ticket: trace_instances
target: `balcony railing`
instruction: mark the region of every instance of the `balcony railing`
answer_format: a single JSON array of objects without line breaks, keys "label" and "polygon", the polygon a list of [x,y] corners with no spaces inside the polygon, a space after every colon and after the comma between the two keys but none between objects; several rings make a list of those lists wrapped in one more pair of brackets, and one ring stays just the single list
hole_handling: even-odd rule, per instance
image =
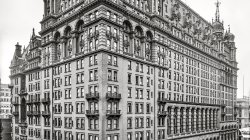
[{"label": "balcony railing", "polygon": [[44,98],[43,100],[42,98],[42,103],[46,104],[44,103],[50,103],[50,98]]},{"label": "balcony railing", "polygon": [[19,124],[20,127],[27,127],[28,125],[26,121],[20,121]]},{"label": "balcony railing", "polygon": [[42,116],[50,116],[50,111],[42,111]]},{"label": "balcony railing", "polygon": [[159,98],[157,99],[158,103],[165,103],[163,104],[167,103],[168,100],[165,98]]},{"label": "balcony railing", "polygon": [[159,111],[158,114],[159,117],[163,117],[167,116],[167,111]]},{"label": "balcony railing", "polygon": [[121,98],[121,94],[117,93],[112,93],[110,92],[106,94],[107,101],[108,100],[120,100]]},{"label": "balcony railing", "polygon": [[86,116],[89,117],[98,117],[99,115],[99,110],[86,110]]},{"label": "balcony railing", "polygon": [[93,93],[90,93],[86,94],[86,99],[89,100],[98,100],[99,98],[99,93],[97,92]]},{"label": "balcony railing", "polygon": [[33,103],[38,104],[36,103],[40,103],[40,98],[35,98],[37,99],[33,99]]},{"label": "balcony railing", "polygon": [[33,111],[27,111],[26,115],[27,113],[27,116],[32,116],[33,115]]},{"label": "balcony railing", "polygon": [[28,126],[26,120],[22,120],[19,122],[19,126],[22,127],[27,127]]},{"label": "balcony railing", "polygon": [[119,117],[121,114],[121,110],[107,110],[106,116],[107,115],[109,117]]},{"label": "balcony railing", "polygon": [[27,104],[32,104],[33,102],[33,100],[29,99],[31,100],[27,100],[26,103]]},{"label": "balcony railing", "polygon": [[13,103],[12,104],[15,106],[19,104],[19,102],[15,100],[11,102]]},{"label": "balcony railing", "polygon": [[19,115],[19,112],[18,111],[14,111],[11,113],[15,116]]},{"label": "balcony railing", "polygon": [[36,116],[40,116],[41,114],[41,112],[39,111],[33,111],[33,115]]}]

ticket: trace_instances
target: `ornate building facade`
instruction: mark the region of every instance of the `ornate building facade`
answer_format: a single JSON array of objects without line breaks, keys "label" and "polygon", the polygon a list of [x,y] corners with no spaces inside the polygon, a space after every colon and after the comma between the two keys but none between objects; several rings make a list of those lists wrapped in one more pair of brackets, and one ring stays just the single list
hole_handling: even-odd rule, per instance
[{"label": "ornate building facade", "polygon": [[10,66],[13,98],[13,140],[37,139],[72,140],[162,140],[183,139],[212,140],[233,140],[237,138],[237,124],[235,111],[237,88],[237,74],[236,49],[233,35],[229,29],[225,30],[219,14],[219,1],[216,5],[216,18],[211,24],[180,0],[44,0],[44,17],[41,22],[42,29],[39,37],[33,32],[30,43],[27,48],[23,50],[18,43]]}]

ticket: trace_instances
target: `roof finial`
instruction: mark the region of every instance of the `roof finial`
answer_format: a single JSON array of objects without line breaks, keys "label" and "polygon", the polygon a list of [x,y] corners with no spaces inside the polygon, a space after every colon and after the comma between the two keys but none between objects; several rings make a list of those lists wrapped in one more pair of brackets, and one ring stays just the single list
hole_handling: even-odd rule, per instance
[{"label": "roof finial", "polygon": [[230,25],[228,25],[228,31],[230,34]]},{"label": "roof finial", "polygon": [[32,38],[33,37],[35,36],[35,29],[33,28]]},{"label": "roof finial", "polygon": [[215,2],[216,6],[216,12],[215,17],[216,17],[215,21],[219,22],[220,20],[220,13],[219,9],[221,2],[220,4],[219,0],[217,0],[216,4]]}]

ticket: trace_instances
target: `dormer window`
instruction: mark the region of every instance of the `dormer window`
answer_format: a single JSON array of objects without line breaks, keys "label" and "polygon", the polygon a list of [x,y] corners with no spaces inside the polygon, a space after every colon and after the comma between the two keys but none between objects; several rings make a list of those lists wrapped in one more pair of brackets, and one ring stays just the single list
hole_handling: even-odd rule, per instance
[{"label": "dormer window", "polygon": [[95,17],[96,19],[99,13],[98,11],[95,11]]},{"label": "dormer window", "polygon": [[107,17],[108,19],[111,15],[111,12],[110,11],[107,11],[106,15],[107,13]]}]

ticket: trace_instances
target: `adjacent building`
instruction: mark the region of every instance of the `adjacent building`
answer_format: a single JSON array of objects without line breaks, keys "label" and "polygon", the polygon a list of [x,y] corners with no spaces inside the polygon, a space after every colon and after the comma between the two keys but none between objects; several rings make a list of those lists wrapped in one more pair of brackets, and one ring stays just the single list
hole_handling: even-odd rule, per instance
[{"label": "adjacent building", "polygon": [[10,118],[12,114],[11,113],[11,94],[10,89],[9,89],[7,84],[1,84],[1,80],[0,82],[0,119],[6,119]]},{"label": "adjacent building", "polygon": [[237,109],[238,113],[237,118],[239,125],[240,130],[242,128],[250,127],[250,97],[244,96],[242,97],[244,98],[238,98],[237,101]]},{"label": "adjacent building", "polygon": [[44,0],[44,16],[41,22],[40,36],[36,35],[34,30],[28,47],[23,49],[18,43],[10,66],[11,73],[10,77],[11,81],[13,108],[13,139],[18,140],[52,139],[57,140],[162,140],[185,139],[208,140],[236,140],[238,127],[236,118],[237,72],[236,49],[234,40],[235,36],[230,32],[230,28],[226,30],[220,18],[219,7],[220,3],[216,2],[216,19],[210,23],[180,0],[48,0]]},{"label": "adjacent building", "polygon": [[12,114],[11,113],[11,93],[10,89],[9,89],[7,84],[2,84],[1,81],[1,77],[0,79],[0,140],[7,140],[11,139],[11,131],[12,133],[11,123],[12,119],[11,118]]},{"label": "adjacent building", "polygon": [[250,132],[250,97],[244,96],[242,97],[244,98],[238,98],[237,101],[237,111],[238,113],[237,117],[239,129],[239,139],[244,139],[242,140],[249,139],[250,139],[249,130]]}]

